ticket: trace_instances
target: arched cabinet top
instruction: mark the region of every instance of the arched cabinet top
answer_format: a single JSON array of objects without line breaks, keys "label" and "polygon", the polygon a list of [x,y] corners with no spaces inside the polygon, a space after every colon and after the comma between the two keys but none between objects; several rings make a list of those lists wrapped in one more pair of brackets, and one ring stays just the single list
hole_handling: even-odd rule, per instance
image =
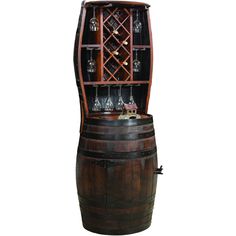
[{"label": "arched cabinet top", "polygon": [[131,7],[141,7],[143,6],[149,9],[150,5],[141,1],[124,1],[126,0],[120,1],[112,1],[94,0],[89,0],[85,1],[81,4],[85,7],[97,6],[104,7],[122,6]]}]

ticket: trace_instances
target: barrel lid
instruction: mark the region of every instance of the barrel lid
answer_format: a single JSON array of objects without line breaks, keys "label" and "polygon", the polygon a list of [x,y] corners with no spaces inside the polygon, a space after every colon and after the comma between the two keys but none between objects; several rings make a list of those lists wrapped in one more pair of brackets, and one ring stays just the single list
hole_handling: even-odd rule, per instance
[{"label": "barrel lid", "polygon": [[130,6],[132,7],[136,6],[141,6],[150,7],[150,5],[139,0],[134,1],[130,1],[122,0],[121,1],[113,0],[105,1],[107,0],[85,0],[84,3],[84,7],[99,6],[107,6],[105,5],[112,7],[113,3],[115,5]]},{"label": "barrel lid", "polygon": [[111,119],[107,119],[107,117],[105,116],[91,116],[85,119],[85,123],[88,124],[98,125],[105,126],[135,126],[148,124],[153,123],[153,119],[152,115],[146,114],[145,115],[141,115],[141,119],[131,119],[125,120]]}]

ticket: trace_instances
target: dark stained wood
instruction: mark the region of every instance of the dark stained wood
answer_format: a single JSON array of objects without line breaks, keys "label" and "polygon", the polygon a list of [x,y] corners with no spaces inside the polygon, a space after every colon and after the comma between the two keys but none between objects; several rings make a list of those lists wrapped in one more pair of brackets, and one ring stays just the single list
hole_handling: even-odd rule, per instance
[{"label": "dark stained wood", "polygon": [[84,120],[85,116],[84,111],[84,106],[82,100],[82,98],[80,101],[81,115],[80,132],[81,134],[84,128]]},{"label": "dark stained wood", "polygon": [[84,3],[84,7],[99,6],[103,7],[104,5],[105,7],[109,4],[121,6],[125,6],[136,7],[143,6],[150,7],[150,5],[145,3],[132,1],[124,1],[126,0],[120,1],[106,1],[96,0],[98,1],[94,0],[96,1],[85,1]]},{"label": "dark stained wood", "polygon": [[152,81],[153,67],[153,44],[152,35],[151,24],[149,10],[147,13],[148,19],[147,17],[148,21],[148,25],[150,38],[150,47],[151,51],[150,56],[151,57],[150,64],[150,76],[149,81],[148,92],[146,102],[146,109],[145,111],[147,114],[148,110],[149,102],[151,90]]},{"label": "dark stained wood", "polygon": [[[85,110],[85,114],[87,117],[88,113],[88,106],[87,101],[86,94],[83,82],[82,70],[81,65],[81,51],[82,39],[83,35],[84,25],[86,14],[86,10],[87,9],[83,8],[81,13],[81,17],[79,23],[79,35],[76,35],[75,52],[74,51],[75,57],[75,68],[79,68],[76,70],[78,70],[77,85],[79,85],[80,90],[81,88],[82,95],[81,100],[82,98],[84,106],[83,109]],[[77,42],[78,39],[78,44]]]},{"label": "dark stained wood", "polygon": [[129,85],[136,84],[147,84],[150,82],[148,81],[108,81],[106,82],[84,82],[84,85],[110,85],[125,84],[131,84]]},{"label": "dark stained wood", "polygon": [[103,12],[102,8],[99,9],[100,15],[99,14],[100,22],[100,48],[101,46],[100,61],[101,59],[100,64],[98,62],[98,65],[100,65],[100,74],[99,83],[101,80],[102,77],[103,79],[104,72],[103,68],[104,62],[103,54],[104,54],[103,48],[102,44],[103,46]]},{"label": "dark stained wood", "polygon": [[143,49],[146,48],[151,48],[151,46],[149,45],[133,45],[133,48]]},{"label": "dark stained wood", "polygon": [[100,44],[82,44],[81,47],[84,48],[100,48]]},{"label": "dark stained wood", "polygon": [[[132,124],[126,127],[118,126],[110,126],[109,122],[105,125],[101,123],[101,119],[97,119],[97,124],[90,124],[88,119],[86,119],[80,139],[77,160],[77,185],[83,224],[86,229],[97,233],[114,235],[115,234],[128,234],[142,231],[150,226],[156,190],[157,175],[153,174],[158,165],[157,160],[156,147],[154,134],[148,138],[133,140],[115,140],[115,136],[119,135],[138,134],[148,134],[152,131],[154,131],[152,122],[147,124],[137,126]],[[108,134],[114,135],[113,140],[99,140],[94,136]],[[86,139],[84,134],[96,135]],[[100,157],[103,152],[104,157]],[[111,119],[110,124],[114,123]]]},{"label": "dark stained wood", "polygon": [[[130,38],[130,43],[131,59],[131,66],[130,68],[132,73],[131,74],[131,81],[133,81],[133,33],[131,33]],[[131,10],[130,14],[131,12],[130,17],[130,32],[133,32],[133,11],[131,8],[130,12]]]},{"label": "dark stained wood", "polygon": [[111,133],[118,134],[124,134],[131,133],[135,132],[139,134],[142,133],[149,132],[153,131],[153,124],[149,124],[138,126],[119,127],[103,126],[99,126],[90,124],[85,126],[84,127],[84,131],[89,133],[104,134],[113,134]]}]

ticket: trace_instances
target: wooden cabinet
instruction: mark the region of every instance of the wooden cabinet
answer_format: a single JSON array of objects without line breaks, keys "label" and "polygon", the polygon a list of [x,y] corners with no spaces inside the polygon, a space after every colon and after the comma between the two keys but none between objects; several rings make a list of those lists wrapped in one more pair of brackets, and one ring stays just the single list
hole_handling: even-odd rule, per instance
[{"label": "wooden cabinet", "polygon": [[85,1],[82,5],[80,19],[75,41],[74,60],[76,79],[79,91],[81,112],[81,124],[79,145],[77,155],[76,174],[77,186],[83,224],[84,228],[95,233],[114,235],[131,234],[147,229],[151,223],[154,201],[156,192],[157,174],[162,174],[162,167],[158,168],[154,127],[152,115],[147,114],[152,78],[153,51],[151,29],[149,15],[149,5],[142,3],[127,1]]},{"label": "wooden cabinet", "polygon": [[[152,56],[153,52],[152,43],[151,29],[149,17],[149,5],[143,3],[125,2],[119,2],[115,1],[111,2],[103,1],[91,1],[83,3],[79,25],[76,38],[74,58],[77,83],[81,92],[82,108],[86,117],[96,113],[117,114],[121,112],[115,109],[115,105],[118,101],[119,90],[121,89],[122,96],[124,103],[129,103],[130,91],[131,85],[134,100],[137,105],[139,114],[143,114],[147,113],[149,100],[152,76]],[[108,85],[110,88],[110,93],[111,99],[114,104],[114,109],[109,111],[104,108],[108,93]],[[101,109],[98,113],[93,111],[93,105],[95,101],[96,93],[97,89],[98,98],[101,104]],[[89,73],[88,62],[92,59],[95,63],[96,71]],[[98,26],[96,31],[91,31],[91,19],[95,18]],[[141,26],[141,30],[137,32],[137,23]]]}]

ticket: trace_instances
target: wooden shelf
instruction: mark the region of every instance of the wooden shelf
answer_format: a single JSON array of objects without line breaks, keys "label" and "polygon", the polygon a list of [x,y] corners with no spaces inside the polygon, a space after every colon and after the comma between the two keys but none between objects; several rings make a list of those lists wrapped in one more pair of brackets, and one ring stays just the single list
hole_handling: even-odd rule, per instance
[{"label": "wooden shelf", "polygon": [[82,48],[101,48],[101,45],[99,44],[84,44],[83,43]]},{"label": "wooden shelf", "polygon": [[151,48],[151,46],[149,45],[133,45],[133,48],[143,49],[144,48]]},{"label": "wooden shelf", "polygon": [[133,85],[138,84],[147,84],[150,82],[148,81],[99,81],[93,82],[89,81],[91,82],[84,82],[84,85],[114,85],[121,84],[130,85],[135,84]]}]

